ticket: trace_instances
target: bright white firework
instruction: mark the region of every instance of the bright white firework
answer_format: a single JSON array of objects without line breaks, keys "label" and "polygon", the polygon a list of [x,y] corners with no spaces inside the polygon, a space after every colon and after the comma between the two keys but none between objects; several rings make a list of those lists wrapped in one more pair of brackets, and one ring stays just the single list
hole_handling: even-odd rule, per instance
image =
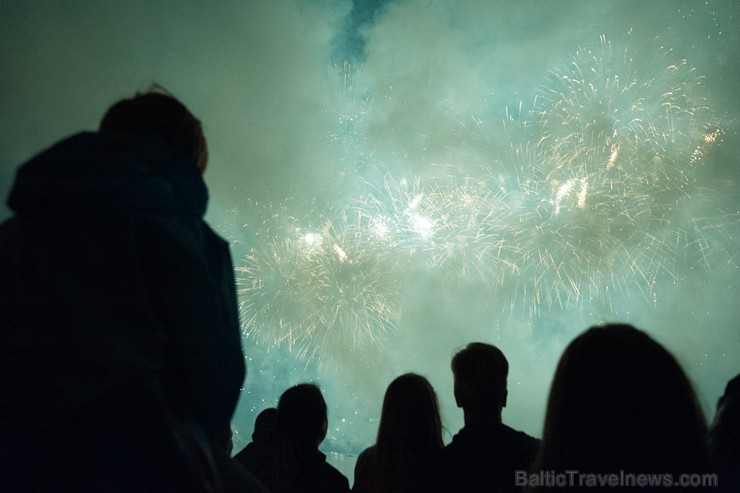
[{"label": "bright white firework", "polygon": [[[380,243],[366,242],[356,227],[341,220],[339,230],[328,219],[320,231],[303,233],[301,228],[296,228],[293,235],[273,238],[264,245],[255,246],[236,269],[244,331],[246,335],[264,343],[279,345],[285,344],[305,359],[328,363],[332,356],[348,350],[369,350],[383,346],[389,332],[395,329],[400,315],[399,293],[402,281],[392,267],[392,261]],[[285,228],[270,227],[278,231]]]},{"label": "bright white firework", "polygon": [[[656,287],[668,282],[680,283],[686,270],[709,268],[710,257],[727,254],[728,240],[711,228],[717,218],[698,216],[713,195],[698,185],[707,156],[722,134],[702,96],[702,80],[684,60],[669,62],[670,52],[661,48],[646,61],[602,38],[595,49],[580,49],[564,68],[553,72],[531,110],[505,120],[506,145],[462,144],[444,168],[430,166],[424,177],[399,178],[387,164],[370,160],[362,133],[371,97],[358,98],[353,87],[351,107],[341,106],[340,131],[330,138],[341,144],[340,164],[355,181],[346,203],[334,206],[335,217],[321,219],[318,227],[307,227],[298,220],[272,216],[272,222],[289,222],[289,226],[271,226],[240,267],[239,278],[245,331],[264,342],[289,345],[307,359],[325,360],[337,351],[381,347],[399,325],[405,286],[414,282],[416,269],[426,269],[451,289],[471,284],[488,290],[496,303],[538,317],[543,309],[596,300],[608,304],[611,293],[641,293],[647,301],[654,299]],[[483,121],[476,119],[473,131],[485,137]]]},{"label": "bright white firework", "polygon": [[[716,135],[711,112],[702,96],[702,81],[685,60],[668,62],[670,53],[662,48],[649,60],[636,60],[629,49],[619,50],[603,37],[596,49],[580,49],[564,69],[555,71],[539,98],[537,113],[540,135],[531,169],[522,173],[530,177],[528,191],[539,197],[540,207],[521,216],[522,223],[527,225],[519,237],[519,251],[533,263],[522,262],[524,278],[519,280],[537,305],[561,305],[574,299],[593,298],[611,289],[652,291],[659,275],[669,270],[683,250],[667,243],[664,237],[683,225],[673,224],[671,218],[677,200],[694,195],[697,167],[702,164],[697,150],[706,148],[707,138]],[[633,279],[623,277],[621,265],[632,265]]]}]

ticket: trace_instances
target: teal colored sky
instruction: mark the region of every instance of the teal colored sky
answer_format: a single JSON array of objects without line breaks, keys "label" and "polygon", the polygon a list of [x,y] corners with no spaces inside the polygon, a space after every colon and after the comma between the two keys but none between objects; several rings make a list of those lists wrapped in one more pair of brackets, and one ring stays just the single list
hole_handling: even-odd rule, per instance
[{"label": "teal colored sky", "polygon": [[[740,92],[738,58],[740,3],[728,1],[561,1],[415,0],[397,1],[263,0],[211,2],[81,1],[0,1],[0,196],[7,197],[18,165],[61,138],[81,130],[93,130],[108,105],[156,82],[170,90],[204,122],[212,158],[205,176],[211,196],[207,220],[232,242],[237,268],[252,248],[262,249],[266,238],[281,233],[296,234],[295,226],[320,229],[370,189],[383,188],[383,177],[430,179],[445,168],[457,177],[480,179],[479,163],[490,165],[508,154],[513,143],[537,142],[542,130],[523,130],[521,124],[543,114],[558,116],[553,101],[558,76],[592,56],[603,56],[602,36],[613,46],[603,73],[623,70],[624,52],[630,55],[637,79],[654,82],[655,92],[676,86],[697,89],[674,100],[689,106],[700,96],[710,111],[698,111],[692,128],[721,129],[718,141],[702,148],[702,168],[692,175],[696,192],[671,206],[702,222],[710,254],[705,262],[677,265],[677,257],[665,252],[667,265],[647,296],[627,264],[632,255],[646,257],[641,247],[630,250],[624,263],[614,262],[612,291],[529,311],[521,295],[502,289],[514,302],[503,301],[474,283],[461,286],[409,262],[398,270],[411,280],[397,300],[402,313],[383,350],[353,347],[344,340],[325,345],[323,361],[307,360],[285,345],[244,338],[250,369],[235,423],[238,449],[248,441],[254,416],[290,385],[305,380],[319,380],[327,395],[333,427],[324,449],[352,455],[373,442],[382,393],[394,376],[407,370],[426,374],[438,390],[449,438],[461,426],[462,414],[454,407],[448,363],[453,351],[474,338],[500,344],[511,360],[510,400],[503,420],[534,435],[540,434],[548,385],[560,351],[574,335],[594,323],[625,320],[647,330],[676,354],[693,380],[709,418],[726,381],[740,371],[740,310],[736,301],[740,277],[737,252]],[[700,138],[658,123],[645,140],[666,140],[662,153],[686,157]],[[487,184],[521,191],[525,182],[506,168]],[[269,230],[258,227],[254,211],[268,208],[283,222]],[[629,114],[631,93],[613,100],[613,106]],[[565,143],[569,137],[550,121],[546,130]],[[516,198],[520,207],[551,207],[552,200],[535,204]],[[686,67],[671,81],[670,63]],[[12,213],[1,204],[0,221]],[[645,88],[638,96],[658,97]],[[543,266],[545,278],[558,276]],[[542,182],[539,189],[559,186]]]}]

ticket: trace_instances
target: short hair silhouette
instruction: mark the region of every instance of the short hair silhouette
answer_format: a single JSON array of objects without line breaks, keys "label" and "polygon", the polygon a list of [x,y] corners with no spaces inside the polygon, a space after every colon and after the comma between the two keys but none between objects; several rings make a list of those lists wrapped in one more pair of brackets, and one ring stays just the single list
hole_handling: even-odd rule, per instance
[{"label": "short hair silhouette", "polygon": [[507,394],[507,380],[509,367],[507,359],[501,350],[490,344],[479,342],[472,342],[453,356],[451,363],[451,368],[453,373],[455,398],[459,407],[472,407],[483,408],[499,406],[505,407]]},{"label": "short hair silhouette", "polygon": [[254,442],[265,443],[273,439],[277,431],[278,427],[277,409],[272,407],[262,410],[255,419],[252,439]]},{"label": "short hair silhouette", "polygon": [[705,438],[706,424],[692,387],[682,368],[668,351],[644,332],[629,325],[614,325],[592,327],[574,339],[565,350],[557,366],[548,401],[542,444],[534,469],[549,470],[577,469],[590,472],[613,472],[621,470],[634,473],[652,472],[673,473],[700,472],[706,467],[707,452]]},{"label": "short hair silhouette", "polygon": [[538,440],[521,431],[515,430],[502,422],[502,411],[507,402],[507,383],[509,364],[502,351],[490,343],[472,342],[454,355],[450,364],[454,379],[454,395],[458,407],[462,408],[464,425],[441,452],[437,489],[441,491],[456,491],[475,492],[486,491],[509,492],[514,490],[514,470],[527,470],[534,459],[537,450]]},{"label": "short hair silhouette", "polygon": [[285,391],[280,397],[277,408],[277,415],[280,428],[287,439],[298,442],[310,443],[318,445],[325,438],[327,429],[327,406],[319,387],[311,383],[303,383],[292,387]]},{"label": "short hair silhouette", "polygon": [[99,127],[99,133],[110,135],[118,134],[144,136],[157,136],[174,148],[193,159],[199,169],[203,172],[207,166],[208,156],[207,145],[200,121],[179,101],[159,86],[154,85],[148,92],[138,93],[133,97],[120,100],[108,109],[101,121]]}]

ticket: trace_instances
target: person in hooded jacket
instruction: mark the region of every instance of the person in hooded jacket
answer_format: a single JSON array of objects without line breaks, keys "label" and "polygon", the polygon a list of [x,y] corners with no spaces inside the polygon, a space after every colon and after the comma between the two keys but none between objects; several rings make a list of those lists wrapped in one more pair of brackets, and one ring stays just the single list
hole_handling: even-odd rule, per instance
[{"label": "person in hooded jacket", "polygon": [[14,215],[0,226],[0,491],[220,491],[225,485],[218,469],[229,438],[230,422],[245,376],[232,263],[228,245],[203,221],[208,195],[202,176],[209,156],[201,124],[180,101],[160,90],[153,90],[115,103],[103,117],[98,131],[77,133],[42,152],[20,167],[7,202]]}]

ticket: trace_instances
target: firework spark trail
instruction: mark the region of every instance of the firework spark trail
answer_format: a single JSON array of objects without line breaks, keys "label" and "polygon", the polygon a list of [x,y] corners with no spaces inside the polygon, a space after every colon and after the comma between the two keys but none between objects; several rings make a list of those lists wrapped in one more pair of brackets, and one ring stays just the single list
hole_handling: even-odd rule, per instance
[{"label": "firework spark trail", "polygon": [[426,251],[430,252],[432,265],[440,271],[443,276],[458,283],[467,282],[481,283],[495,285],[503,282],[504,272],[510,268],[510,245],[504,241],[505,232],[511,223],[511,213],[506,200],[505,194],[492,192],[481,180],[468,178],[461,185],[450,179],[442,180],[434,185],[429,198],[437,203],[440,210],[445,211],[435,234],[435,240]]},{"label": "firework spark trail", "polygon": [[609,42],[602,38],[596,53],[589,50],[579,50],[566,71],[555,71],[548,88],[539,100],[545,104],[542,113],[542,155],[551,160],[550,171],[545,178],[563,182],[584,177],[596,185],[614,178],[605,171],[616,169],[618,178],[616,190],[640,187],[649,189],[679,189],[686,179],[687,153],[694,148],[698,138],[703,138],[706,132],[700,125],[708,110],[703,100],[696,95],[701,87],[701,81],[685,61],[670,66],[652,77],[641,78],[641,70],[627,51],[620,58]]},{"label": "firework spark trail", "polygon": [[[382,249],[384,243],[368,241],[369,235],[360,235],[359,230],[344,218],[339,230],[327,219],[321,228],[313,229],[294,226],[292,235],[278,236],[253,248],[237,269],[237,278],[243,316],[243,329],[246,335],[266,344],[279,345],[285,343],[303,358],[324,361],[326,354],[334,351],[383,345],[388,331],[394,330],[400,315],[399,296],[400,282],[394,271],[388,251]],[[283,231],[284,227],[265,222],[266,231]],[[273,217],[272,221],[293,223],[294,218]],[[269,237],[269,232],[260,236]]]},{"label": "firework spark trail", "polygon": [[242,261],[242,265],[236,269],[239,292],[243,295],[240,302],[240,309],[244,317],[243,324],[245,335],[255,337],[259,342],[279,344],[286,342],[290,348],[300,341],[306,332],[304,321],[302,300],[308,296],[305,291],[298,295],[303,286],[296,278],[288,242],[272,242],[260,248],[253,248],[251,253]]},{"label": "firework spark trail", "polygon": [[[387,336],[387,332],[395,329],[400,314],[399,293],[399,279],[383,263],[385,259],[382,251],[365,248],[351,235],[333,238],[332,252],[326,250],[314,259],[320,266],[312,270],[318,275],[313,281],[318,296],[320,329],[320,351],[339,349],[382,346]],[[306,354],[317,354],[316,345],[307,345],[301,350]],[[323,354],[317,353],[320,360]]]},{"label": "firework spark trail", "polygon": [[386,234],[385,238],[395,247],[414,253],[422,247],[424,243],[433,239],[437,225],[443,214],[437,202],[431,198],[423,186],[421,180],[416,178],[411,180],[404,178],[398,180],[389,174],[385,174],[380,188],[368,183],[369,189],[354,205],[362,222],[372,226],[373,232]]},{"label": "firework spark trail", "polygon": [[[614,292],[629,298],[635,292],[654,303],[656,286],[680,282],[684,270],[709,269],[711,256],[728,254],[728,240],[713,230],[722,211],[706,219],[685,208],[687,203],[709,201],[713,193],[698,186],[698,175],[709,151],[722,134],[702,96],[702,81],[686,61],[668,62],[669,52],[660,48],[655,59],[643,64],[627,49],[618,51],[603,36],[595,49],[579,49],[564,69],[554,71],[532,109],[504,119],[505,146],[491,144],[482,119],[473,117],[473,125],[460,124],[466,134],[483,142],[482,147],[461,142],[457,156],[462,164],[450,163],[440,174],[400,178],[386,163],[368,161],[362,129],[370,96],[361,96],[344,69],[344,85],[352,103],[341,106],[340,131],[330,138],[338,142],[343,166],[355,169],[350,175],[362,182],[357,194],[320,219],[318,229],[282,212],[257,225],[266,241],[254,246],[238,271],[245,331],[262,342],[294,346],[302,357],[322,360],[341,349],[380,347],[399,325],[404,287],[413,282],[415,269],[424,268],[451,286],[473,285],[485,289],[511,311],[522,310],[535,319],[543,309],[597,301],[608,305]],[[351,107],[362,113],[352,117]]]},{"label": "firework spark trail", "polygon": [[654,288],[657,276],[669,265],[675,265],[685,246],[655,248],[663,241],[653,241],[647,255],[640,253],[645,239],[654,236],[654,231],[663,231],[667,234],[682,234],[670,220],[677,200],[692,193],[698,156],[703,156],[704,143],[711,142],[717,131],[709,131],[710,113],[700,94],[701,80],[683,59],[656,74],[653,67],[638,66],[629,51],[619,52],[604,37],[595,50],[579,49],[566,69],[554,72],[539,101],[540,107],[536,112],[541,135],[529,172],[535,187],[531,190],[549,210],[525,212],[523,221],[530,225],[520,237],[532,269],[548,272],[548,277],[525,272],[524,284],[531,278],[537,300],[560,304],[572,297],[578,299],[582,297],[580,286],[592,284],[596,292],[606,292],[603,287],[613,282],[614,259],[630,265],[639,289],[648,292]]}]

